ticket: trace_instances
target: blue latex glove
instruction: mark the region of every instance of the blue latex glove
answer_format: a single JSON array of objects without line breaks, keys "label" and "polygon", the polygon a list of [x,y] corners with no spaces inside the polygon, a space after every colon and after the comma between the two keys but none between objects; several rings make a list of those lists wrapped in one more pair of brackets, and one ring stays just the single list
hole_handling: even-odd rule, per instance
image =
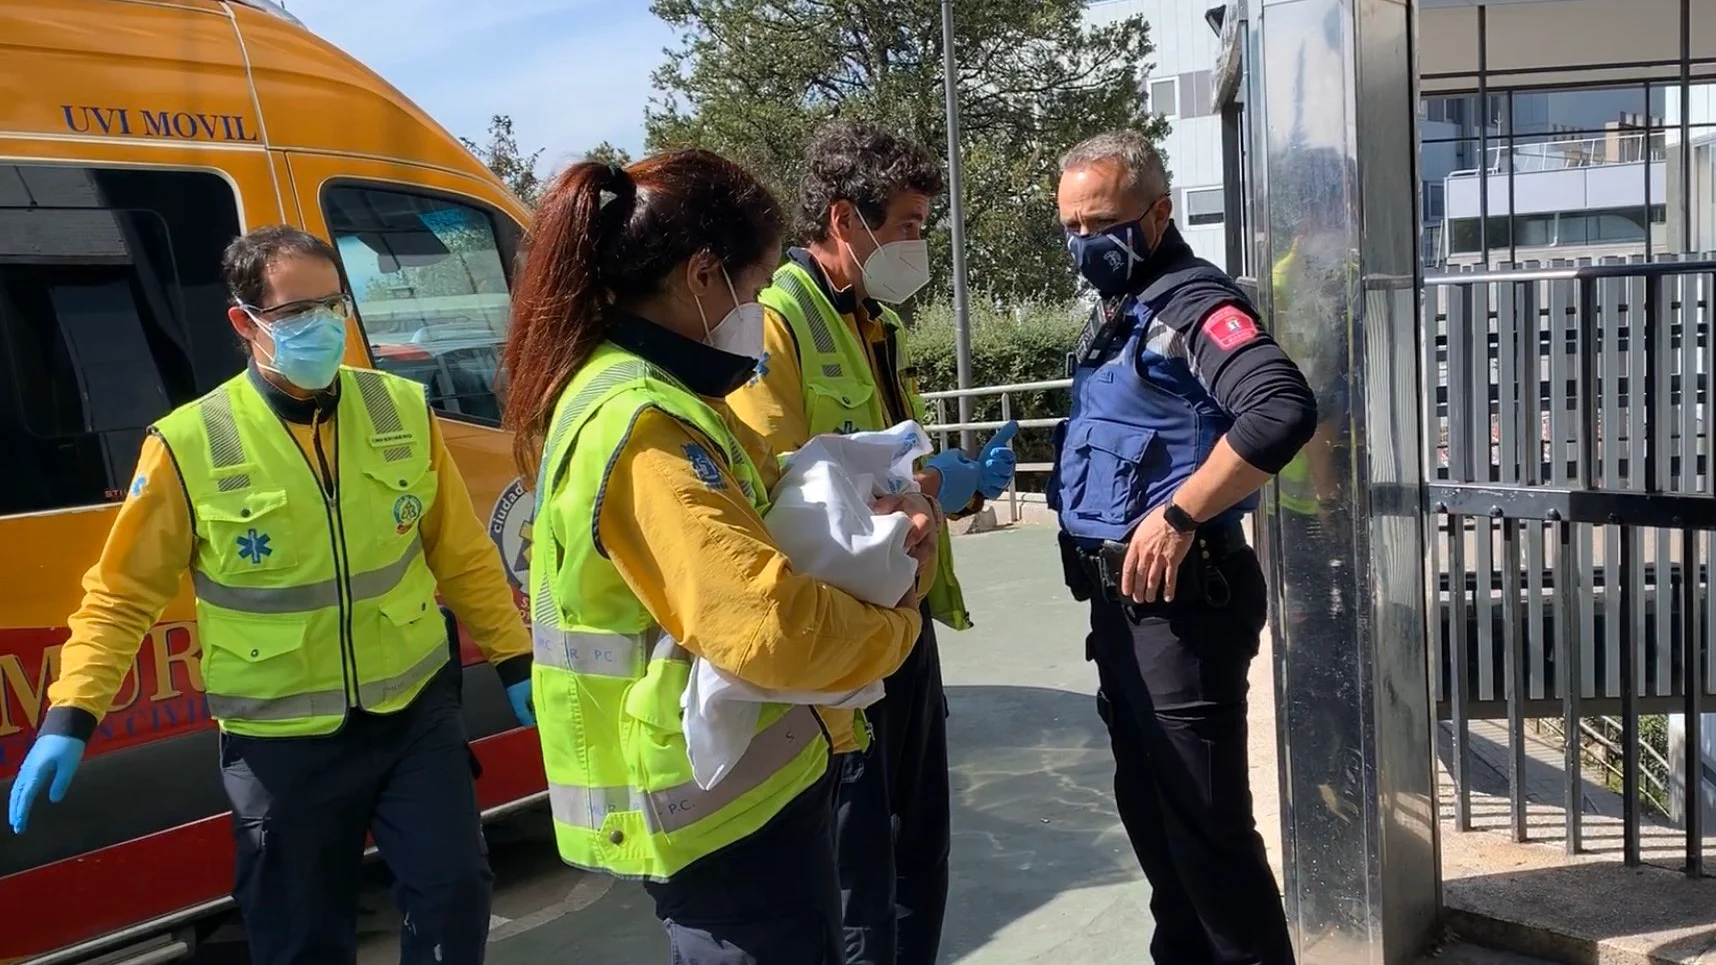
[{"label": "blue latex glove", "polygon": [[506,688],[506,693],[516,718],[522,726],[533,726],[537,723],[531,702],[532,692],[532,683],[529,679],[511,685]]},{"label": "blue latex glove", "polygon": [[949,448],[930,457],[926,463],[927,467],[937,469],[941,478],[937,496],[944,512],[950,514],[964,510],[972,500],[977,490],[981,466],[957,448]]},{"label": "blue latex glove", "polygon": [[1015,419],[1002,427],[982,449],[979,457],[980,471],[978,490],[987,499],[995,499],[1003,493],[1011,482],[1016,468],[1016,457],[1010,446],[1018,430],[1018,424]]},{"label": "blue latex glove", "polygon": [[87,746],[84,741],[61,735],[42,735],[34,742],[21,766],[11,792],[9,806],[9,821],[14,834],[22,834],[26,831],[30,809],[43,785],[50,782],[49,801],[57,804],[63,800]]}]

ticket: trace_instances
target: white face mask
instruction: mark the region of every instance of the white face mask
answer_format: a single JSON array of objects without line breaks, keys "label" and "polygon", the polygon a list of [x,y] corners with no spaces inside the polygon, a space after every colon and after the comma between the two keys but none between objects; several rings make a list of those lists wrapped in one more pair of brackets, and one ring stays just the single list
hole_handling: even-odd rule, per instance
[{"label": "white face mask", "polygon": [[865,291],[869,296],[886,303],[897,304],[907,300],[929,281],[929,263],[927,241],[921,239],[895,241],[882,246],[860,214],[857,218],[864,226],[871,239],[878,247],[864,262],[862,269]]},{"label": "white face mask", "polygon": [[739,302],[730,278],[723,267],[723,276],[736,305],[712,328],[698,299],[697,305],[706,331],[705,343],[716,349],[747,358],[760,358],[764,353],[764,329],[765,319],[763,306],[756,302]]}]

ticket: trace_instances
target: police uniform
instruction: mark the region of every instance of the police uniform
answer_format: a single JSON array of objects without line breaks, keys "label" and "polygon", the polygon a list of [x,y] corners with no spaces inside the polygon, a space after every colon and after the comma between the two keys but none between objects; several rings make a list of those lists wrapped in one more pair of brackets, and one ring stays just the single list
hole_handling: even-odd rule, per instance
[{"label": "police uniform", "polygon": [[142,447],[136,478],[74,616],[43,732],[87,740],[110,705],[149,627],[178,592],[188,562],[196,597],[202,676],[210,715],[221,724],[220,761],[237,843],[235,892],[257,965],[351,962],[355,957],[358,876],[366,833],[371,833],[397,879],[396,900],[407,917],[401,955],[403,962],[479,963],[486,943],[491,882],[458,700],[459,681],[437,595],[442,594],[508,683],[529,677],[529,639],[498,560],[417,383],[375,371],[342,368],[335,389],[309,401],[290,398],[251,370],[160,420]]},{"label": "police uniform", "polygon": [[[972,626],[953,566],[951,539],[943,524],[935,569],[926,571],[917,589],[922,600],[922,635],[903,666],[885,681],[885,699],[864,711],[864,728],[833,731],[836,752],[842,755],[836,826],[844,902],[847,965],[932,965],[936,962],[946,905],[950,843],[950,796],[945,722],[947,711],[933,621],[961,630]],[[794,451],[817,434],[880,430],[910,419],[925,420],[925,410],[906,361],[905,330],[896,313],[874,300],[860,304],[851,290],[835,292],[809,251],[795,247],[760,298],[765,307],[765,369],[731,398],[734,413],[780,452]]]},{"label": "police uniform", "polygon": [[1161,965],[1201,965],[1212,962],[1282,965],[1293,961],[1280,897],[1255,826],[1247,772],[1246,675],[1267,616],[1263,573],[1240,524],[1258,500],[1254,494],[1200,526],[1177,578],[1175,600],[1136,605],[1119,597],[1120,569],[1128,540],[1147,513],[1165,505],[1224,437],[1247,463],[1269,472],[1279,471],[1309,435],[1309,393],[1303,378],[1262,330],[1244,293],[1220,270],[1196,257],[1170,224],[1126,296],[1103,301],[1069,361],[1074,380],[1070,418],[1056,431],[1057,463],[1049,483],[1049,505],[1059,513],[1068,583],[1091,607],[1087,654],[1099,671],[1098,711],[1109,730],[1116,762],[1115,803],[1152,888],[1153,960]]},{"label": "police uniform", "polygon": [[535,663],[534,692],[560,856],[570,864],[643,880],[672,939],[674,961],[704,965],[789,965],[840,960],[840,898],[830,830],[833,781],[828,726],[815,708],[763,704],[751,743],[734,770],[706,791],[692,777],[679,706],[696,655],[749,684],[775,689],[839,693],[875,682],[898,667],[920,630],[917,611],[872,606],[793,570],[762,524],[780,468],[764,442],[737,422],[721,400],[752,376],[753,363],[617,311],[603,343],[562,391],[544,447],[530,580]]}]

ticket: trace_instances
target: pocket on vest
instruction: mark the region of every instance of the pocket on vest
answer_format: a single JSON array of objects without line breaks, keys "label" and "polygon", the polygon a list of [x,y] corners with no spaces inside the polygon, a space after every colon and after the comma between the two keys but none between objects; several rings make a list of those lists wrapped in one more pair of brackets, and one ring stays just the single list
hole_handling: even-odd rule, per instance
[{"label": "pocket on vest", "polygon": [[251,491],[215,494],[195,505],[195,515],[219,570],[211,575],[275,572],[294,568],[300,557],[297,535],[293,530],[285,491]]},{"label": "pocket on vest", "polygon": [[375,484],[372,493],[374,518],[391,522],[393,536],[402,548],[416,538],[421,520],[433,503],[438,489],[438,477],[429,470],[427,459],[412,461],[364,468],[363,473]]},{"label": "pocket on vest", "polygon": [[210,691],[225,696],[255,697],[265,693],[296,693],[309,674],[304,646],[308,622],[267,615],[222,614],[219,618],[218,631],[203,634],[201,642],[206,649],[205,677]]},{"label": "pocket on vest", "polygon": [[649,793],[679,787],[693,780],[683,730],[680,699],[689,682],[690,664],[679,660],[652,660],[644,677],[627,686],[622,701],[621,731],[632,785]]},{"label": "pocket on vest", "polygon": [[1129,523],[1143,513],[1151,480],[1161,475],[1161,445],[1154,430],[1099,420],[1086,420],[1077,425],[1069,435],[1066,445],[1074,454],[1074,470],[1067,482],[1067,510],[1081,518],[1113,524]]},{"label": "pocket on vest", "polygon": [[[378,605],[384,639],[401,640],[415,651],[433,643],[445,642],[447,624],[434,598],[435,586],[433,580],[420,570],[414,568],[408,572],[400,584],[382,597]],[[360,639],[355,642],[361,648],[364,642]]]},{"label": "pocket on vest", "polygon": [[809,419],[813,433],[820,431],[847,434],[858,431],[883,428],[867,424],[871,417],[871,400],[876,392],[874,386],[856,383],[834,387],[807,378],[811,392]]}]

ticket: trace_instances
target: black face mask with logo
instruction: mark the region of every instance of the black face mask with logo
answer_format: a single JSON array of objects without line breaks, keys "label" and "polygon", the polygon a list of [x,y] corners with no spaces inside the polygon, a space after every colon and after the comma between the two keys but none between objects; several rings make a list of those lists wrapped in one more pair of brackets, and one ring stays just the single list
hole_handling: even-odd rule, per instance
[{"label": "black face mask with logo", "polygon": [[1129,222],[1086,235],[1067,232],[1067,245],[1074,263],[1082,276],[1103,296],[1112,297],[1130,292],[1151,252],[1139,222]]}]

